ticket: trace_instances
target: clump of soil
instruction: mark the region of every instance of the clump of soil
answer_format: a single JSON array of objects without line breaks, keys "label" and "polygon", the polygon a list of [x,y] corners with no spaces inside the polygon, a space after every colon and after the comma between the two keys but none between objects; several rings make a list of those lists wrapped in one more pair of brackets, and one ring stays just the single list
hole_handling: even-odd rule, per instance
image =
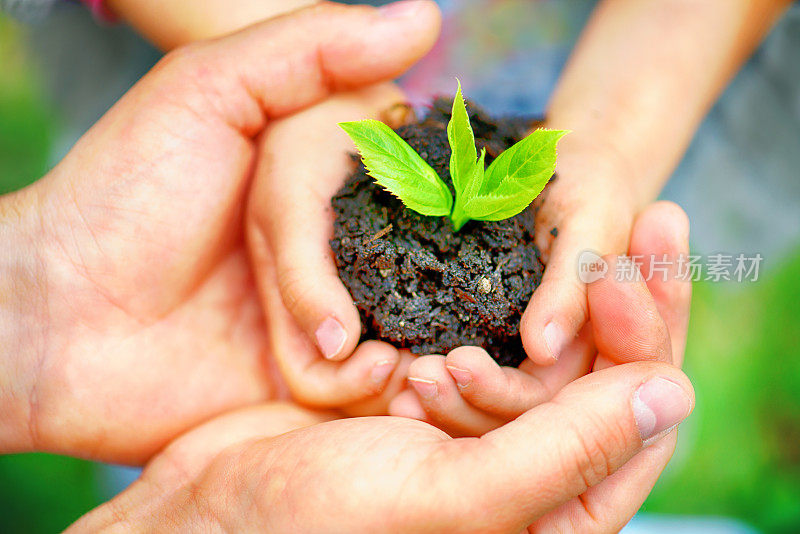
[{"label": "clump of soil", "polygon": [[[519,334],[520,318],[534,290],[540,283],[544,267],[539,250],[533,241],[535,206],[510,219],[497,222],[470,221],[456,234],[448,218],[423,216],[407,208],[395,197],[377,186],[361,163],[332,201],[335,217],[332,247],[340,275],[360,312],[364,337],[383,340],[418,354],[444,354],[461,345],[476,345],[484,348],[502,365],[519,365],[525,358]],[[450,151],[446,131],[453,100],[439,98],[423,120],[402,127],[396,130],[436,171],[452,190],[449,168]],[[468,102],[468,110],[478,149],[487,148],[487,165],[504,150],[523,138],[536,122],[525,118],[493,119]]]}]

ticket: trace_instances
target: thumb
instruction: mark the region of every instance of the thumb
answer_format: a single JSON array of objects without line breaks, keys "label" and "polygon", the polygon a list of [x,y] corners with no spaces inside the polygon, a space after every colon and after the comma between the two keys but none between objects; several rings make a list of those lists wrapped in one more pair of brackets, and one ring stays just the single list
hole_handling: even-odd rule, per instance
[{"label": "thumb", "polygon": [[[253,138],[269,120],[317,102],[335,90],[364,85],[398,76],[431,47],[439,30],[439,13],[433,1],[410,0],[381,9],[327,3],[255,25],[230,36],[181,48],[167,55],[85,135],[49,178],[37,184],[44,191],[41,211],[57,218],[46,225],[56,234],[51,241],[90,244],[74,254],[110,298],[135,315],[163,315],[194,290],[241,234],[241,208],[255,157]],[[67,205],[71,211],[65,214],[64,199],[76,199]],[[133,258],[138,269],[129,269]]]},{"label": "thumb", "polygon": [[440,474],[458,481],[460,502],[469,503],[472,510],[490,511],[491,520],[509,527],[505,531],[520,531],[545,513],[579,495],[615,472],[644,447],[661,437],[690,414],[694,403],[693,387],[681,371],[667,364],[652,362],[636,362],[617,366],[590,374],[568,385],[552,400],[527,412],[514,421],[476,440],[456,440],[445,445],[457,450],[448,454],[451,461],[446,464],[447,473]]},{"label": "thumb", "polygon": [[621,363],[644,360],[654,360],[672,363],[670,333],[644,280],[641,276],[633,258],[608,255],[602,258],[608,266],[608,273],[617,272],[618,264],[630,262],[636,276],[630,281],[620,280],[612,274],[588,284],[588,298],[591,323],[595,341],[599,354],[610,362]]},{"label": "thumb", "polygon": [[[260,103],[268,118],[283,116],[322,99],[336,91],[354,89],[399,76],[430,50],[439,35],[440,15],[435,3],[429,0],[406,0],[377,8],[365,6],[349,6],[327,2],[255,26],[226,38],[198,45],[197,69],[204,71],[203,64],[210,61],[221,74],[210,77],[215,84],[208,93],[226,95],[229,88],[238,93],[245,90]],[[235,118],[238,114],[228,114],[229,119]]]}]

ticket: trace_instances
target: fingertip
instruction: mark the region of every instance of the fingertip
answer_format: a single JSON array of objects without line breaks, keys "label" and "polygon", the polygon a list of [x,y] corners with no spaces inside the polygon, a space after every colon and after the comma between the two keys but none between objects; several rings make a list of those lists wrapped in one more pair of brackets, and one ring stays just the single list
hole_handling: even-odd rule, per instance
[{"label": "fingertip", "polygon": [[342,321],[336,317],[343,315],[342,311],[325,317],[314,330],[313,338],[317,347],[324,358],[331,361],[342,361],[352,354],[360,338],[360,320],[357,313],[349,314],[348,320]]},{"label": "fingertip", "polygon": [[440,419],[443,414],[445,418],[450,414],[444,413],[452,410],[457,404],[453,402],[459,395],[456,385],[445,366],[445,357],[440,355],[428,355],[417,358],[410,366],[408,372],[408,384],[418,395],[428,413],[435,419]]},{"label": "fingertip", "polygon": [[315,331],[314,336],[318,347],[323,356],[329,360],[335,360],[338,355],[342,350],[347,339],[347,333],[342,324],[334,317],[330,316],[322,321]]},{"label": "fingertip", "polygon": [[461,391],[467,388],[472,384],[473,378],[472,372],[468,369],[449,364],[445,366]]},{"label": "fingertip", "polygon": [[494,366],[499,368],[496,363],[486,351],[480,347],[472,346],[463,346],[455,349],[449,352],[445,359],[445,364],[446,368],[457,384],[459,389],[463,390],[473,385],[476,375],[479,377],[484,374],[486,366]]},{"label": "fingertip", "polygon": [[[465,400],[449,369],[445,365],[445,357],[437,355],[419,357],[409,368],[408,385],[416,394],[420,404],[427,415],[425,420],[454,436],[470,436],[479,435],[501,424],[492,414],[485,413]],[[469,348],[483,352],[475,347]],[[486,359],[490,357],[484,352]]]},{"label": "fingertip", "polygon": [[427,421],[427,414],[424,409],[415,392],[411,390],[404,390],[397,395],[390,403],[388,409],[388,413],[393,416],[402,417],[423,421]]},{"label": "fingertip", "polygon": [[553,363],[557,360],[570,340],[564,328],[557,320],[552,320],[546,323],[542,331],[543,338]]},{"label": "fingertip", "polygon": [[439,355],[427,355],[416,358],[410,365],[408,371],[408,385],[423,399],[428,401],[433,400],[439,395],[439,382],[441,377],[447,373],[444,370],[444,357]]},{"label": "fingertip", "polygon": [[[431,50],[439,36],[441,25],[441,13],[435,2],[428,0],[407,0],[376,8],[371,8],[367,16],[370,20],[361,20],[355,29],[356,18],[347,26],[342,26],[338,40],[321,49],[321,60],[335,87],[340,90],[359,86],[382,79],[391,79],[398,76]],[[325,10],[330,4],[324,4],[319,8]]]},{"label": "fingertip", "polygon": [[400,354],[398,350],[390,344],[378,341],[367,341],[358,346],[358,352],[369,353],[369,362],[367,366],[366,376],[369,393],[374,394],[382,393],[396,369],[400,360]]},{"label": "fingertip", "polygon": [[689,416],[694,406],[694,392],[692,387],[675,380],[671,377],[655,376],[648,379],[638,386],[632,398],[632,408],[638,431],[645,447],[663,437]]},{"label": "fingertip", "polygon": [[[523,347],[528,358],[536,364],[543,366],[550,366],[557,362],[559,356],[569,341],[569,337],[565,330],[557,320],[551,319],[543,320],[534,313],[530,313],[526,311],[521,320],[520,331]],[[529,309],[533,306],[529,305]]]},{"label": "fingertip", "polygon": [[554,364],[577,335],[580,329],[588,318],[588,309],[586,284],[580,281],[574,272],[556,277],[545,278],[534,292],[521,320],[520,329],[523,346],[529,359],[538,365],[547,366]]},{"label": "fingertip", "polygon": [[421,36],[425,38],[420,41],[419,45],[426,52],[434,43],[440,32],[442,20],[441,11],[436,2],[429,0],[401,0],[379,7],[376,12],[383,19],[395,22],[404,22],[415,27]]},{"label": "fingertip", "polygon": [[[678,204],[670,201],[659,201],[650,205],[637,216],[633,232],[634,238],[644,229],[647,229],[646,233],[655,232],[672,244],[670,251],[677,247],[682,249],[684,244],[688,251],[688,243],[690,231],[690,223],[688,215]],[[632,239],[631,247],[635,248],[634,240]]]}]

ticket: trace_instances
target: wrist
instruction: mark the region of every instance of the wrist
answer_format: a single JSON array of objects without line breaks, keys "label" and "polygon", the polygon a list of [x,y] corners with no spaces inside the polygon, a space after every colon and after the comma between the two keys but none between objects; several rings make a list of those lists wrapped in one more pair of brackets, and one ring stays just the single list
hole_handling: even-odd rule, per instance
[{"label": "wrist", "polygon": [[208,505],[201,495],[203,488],[191,482],[180,486],[163,485],[149,479],[145,469],[145,474],[128,488],[111,500],[94,509],[80,518],[66,530],[65,534],[92,532],[107,534],[120,534],[162,532],[169,525],[169,531],[182,532],[228,532],[232,531],[223,527],[221,518],[209,512],[203,512],[203,507]]},{"label": "wrist", "polygon": [[560,140],[556,173],[557,178],[550,187],[551,191],[561,190],[570,197],[584,197],[591,199],[608,195],[614,195],[616,205],[629,207],[635,212],[651,202],[658,192],[653,192],[654,186],[643,182],[635,175],[636,162],[633,154],[626,154],[605,137],[583,131],[573,131]]},{"label": "wrist", "polygon": [[42,349],[48,323],[46,315],[46,277],[41,259],[39,225],[33,190],[29,189],[0,197],[0,237],[4,250],[0,258],[0,408],[0,453],[32,451],[36,446],[35,379],[36,369],[40,368],[43,353]]}]

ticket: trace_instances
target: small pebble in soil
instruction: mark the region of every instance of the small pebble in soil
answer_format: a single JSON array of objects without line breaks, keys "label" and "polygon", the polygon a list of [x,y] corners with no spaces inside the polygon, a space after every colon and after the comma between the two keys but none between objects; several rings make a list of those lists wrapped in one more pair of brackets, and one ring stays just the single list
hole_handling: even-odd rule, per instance
[{"label": "small pebble in soil", "polygon": [[487,294],[491,292],[492,286],[490,280],[485,277],[481,277],[478,282],[478,291],[483,294]]}]

